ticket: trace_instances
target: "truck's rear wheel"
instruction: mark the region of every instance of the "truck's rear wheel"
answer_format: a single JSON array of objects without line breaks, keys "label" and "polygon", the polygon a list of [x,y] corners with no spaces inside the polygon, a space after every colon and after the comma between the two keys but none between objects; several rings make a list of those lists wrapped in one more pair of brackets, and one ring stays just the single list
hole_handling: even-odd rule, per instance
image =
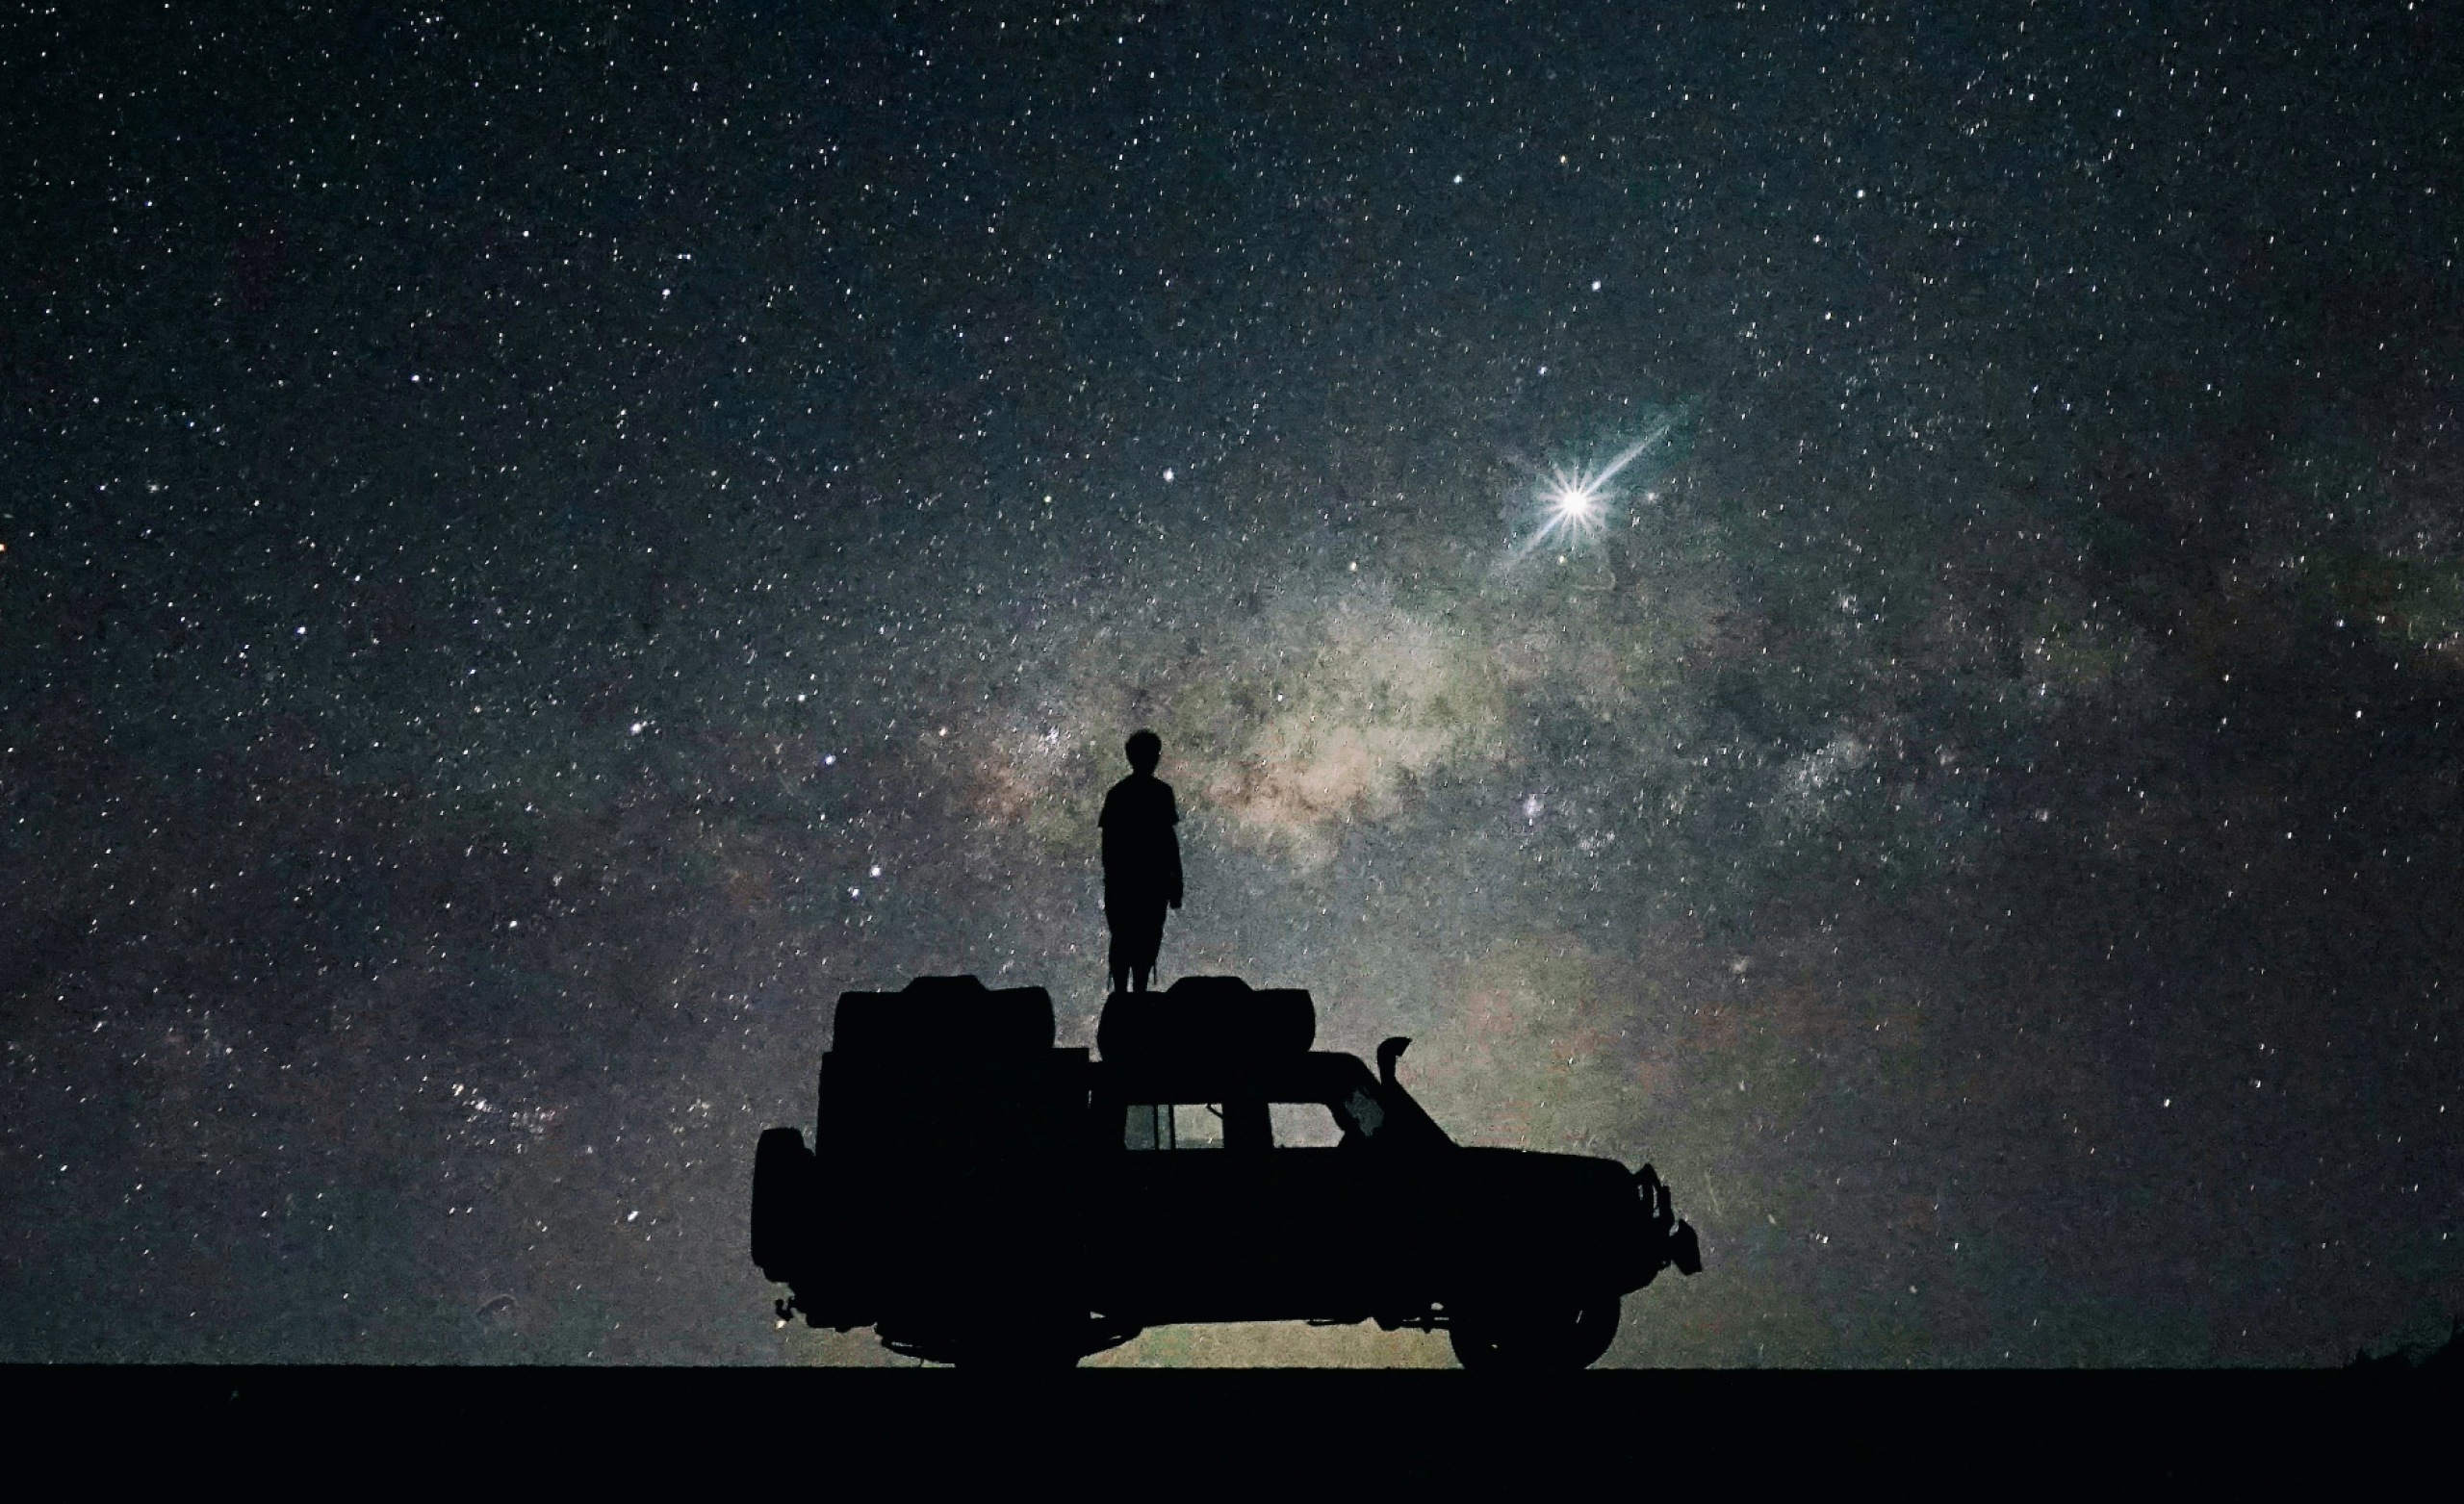
[{"label": "truck's rear wheel", "polygon": [[1604,1356],[1617,1331],[1622,1302],[1612,1294],[1585,1299],[1548,1303],[1509,1301],[1473,1303],[1452,1317],[1450,1339],[1457,1359],[1466,1369],[1532,1372],[1580,1370]]},{"label": "truck's rear wheel", "polygon": [[816,1164],[799,1130],[789,1127],[766,1129],[757,1143],[751,1211],[751,1252],[766,1277],[777,1283],[790,1283],[806,1270],[811,1257]]},{"label": "truck's rear wheel", "polygon": [[1091,1317],[1076,1320],[1055,1318],[1040,1322],[1013,1317],[953,1318],[945,1312],[938,1320],[919,1326],[885,1321],[878,1330],[885,1347],[903,1355],[962,1367],[1018,1371],[1040,1371],[1074,1367],[1084,1357],[1117,1344],[1137,1335],[1137,1328],[1124,1328]]},{"label": "truck's rear wheel", "polygon": [[988,1334],[968,1343],[959,1361],[961,1366],[1011,1371],[1045,1371],[1076,1367],[1083,1354],[1073,1335],[1042,1330]]}]

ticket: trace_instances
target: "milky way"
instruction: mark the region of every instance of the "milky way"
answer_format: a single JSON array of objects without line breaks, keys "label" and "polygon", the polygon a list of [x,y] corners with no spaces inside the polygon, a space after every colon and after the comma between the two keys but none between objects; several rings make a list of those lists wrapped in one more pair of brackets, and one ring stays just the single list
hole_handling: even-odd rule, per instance
[{"label": "milky way", "polygon": [[[2126,12],[1369,5],[1282,20],[1232,6],[1070,11],[726,5],[215,13],[76,7],[0,22],[0,781],[9,808],[0,996],[0,1360],[878,1362],[870,1337],[781,1329],[744,1247],[751,1150],[763,1126],[805,1121],[835,994],[946,972],[1052,988],[1069,1040],[1089,1044],[1105,977],[1094,816],[1133,727],[1162,734],[1189,876],[1161,968],[1313,988],[1333,1048],[1413,1034],[1403,1076],[1457,1139],[1652,1160],[1703,1233],[1708,1272],[1632,1296],[1610,1364],[2321,1364],[2444,1336],[2464,1302],[2457,987],[2464,557],[2454,29],[2402,4]],[[1445,1363],[1442,1337],[1292,1328],[1150,1334],[1106,1362]]]}]

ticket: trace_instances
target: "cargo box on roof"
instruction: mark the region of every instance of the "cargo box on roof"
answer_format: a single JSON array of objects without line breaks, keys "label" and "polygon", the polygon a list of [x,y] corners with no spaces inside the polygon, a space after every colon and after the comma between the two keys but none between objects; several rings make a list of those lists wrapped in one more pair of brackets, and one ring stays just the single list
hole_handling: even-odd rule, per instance
[{"label": "cargo box on roof", "polygon": [[925,1053],[943,1058],[960,1055],[976,1058],[1031,1056],[1052,1049],[1057,1041],[1054,1009],[1049,993],[1041,987],[988,989],[976,976],[916,979],[900,992],[849,991],[840,996],[834,1024],[833,1052],[854,1056]]}]

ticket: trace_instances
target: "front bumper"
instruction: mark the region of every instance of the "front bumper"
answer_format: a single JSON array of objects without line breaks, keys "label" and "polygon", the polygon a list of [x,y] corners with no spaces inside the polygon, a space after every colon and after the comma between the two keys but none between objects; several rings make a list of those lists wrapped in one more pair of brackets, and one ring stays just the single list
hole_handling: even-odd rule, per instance
[{"label": "front bumper", "polygon": [[1653,1166],[1647,1163],[1633,1175],[1636,1191],[1644,1204],[1652,1245],[1650,1267],[1652,1274],[1673,1265],[1681,1275],[1692,1276],[1703,1268],[1698,1236],[1690,1224],[1674,1216],[1671,1188],[1658,1178]]}]

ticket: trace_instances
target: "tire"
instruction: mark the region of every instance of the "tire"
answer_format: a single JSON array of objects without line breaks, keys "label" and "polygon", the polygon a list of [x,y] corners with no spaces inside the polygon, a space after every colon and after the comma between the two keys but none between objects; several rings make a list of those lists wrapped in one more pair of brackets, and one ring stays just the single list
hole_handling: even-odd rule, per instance
[{"label": "tire", "polygon": [[1052,1334],[1035,1333],[1031,1334],[999,1334],[978,1339],[965,1347],[958,1366],[1000,1372],[1044,1372],[1076,1368],[1082,1356],[1075,1342]]},{"label": "tire", "polygon": [[1075,1367],[1086,1355],[1116,1344],[1127,1338],[1091,1320],[1080,1322],[1057,1319],[1040,1323],[1002,1318],[955,1319],[945,1311],[937,1319],[918,1327],[885,1321],[878,1330],[885,1346],[902,1355],[971,1369],[1013,1372],[1043,1372]]},{"label": "tire", "polygon": [[758,1140],[755,1166],[750,1225],[752,1257],[767,1278],[778,1283],[790,1283],[806,1271],[811,1256],[815,1162],[798,1129],[783,1127],[766,1130]]},{"label": "tire", "polygon": [[1527,1372],[1581,1371],[1604,1355],[1614,1338],[1621,1313],[1621,1300],[1610,1294],[1547,1305],[1516,1303],[1476,1303],[1468,1307],[1450,1325],[1450,1338],[1457,1360],[1467,1370]]}]

